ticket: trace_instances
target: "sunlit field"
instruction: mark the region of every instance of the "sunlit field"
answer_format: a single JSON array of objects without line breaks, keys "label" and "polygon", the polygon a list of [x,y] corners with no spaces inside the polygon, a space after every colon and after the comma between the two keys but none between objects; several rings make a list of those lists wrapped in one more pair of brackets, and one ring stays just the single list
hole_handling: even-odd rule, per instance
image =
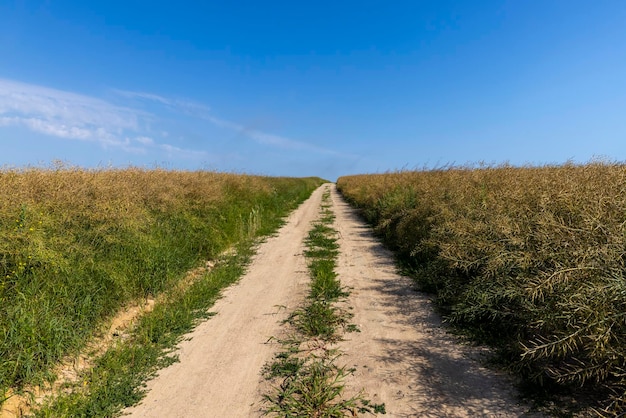
[{"label": "sunlit field", "polygon": [[626,288],[625,267],[626,233],[626,165],[610,163],[590,163],[585,165],[566,164],[562,166],[461,168],[342,177],[338,181],[338,188],[363,214],[389,246],[394,250],[423,290],[434,293],[439,306],[448,321],[479,340],[494,345],[510,368],[532,386],[552,392],[578,388],[580,393],[593,394],[592,406],[601,414],[610,415],[626,411]]},{"label": "sunlit field", "polygon": [[64,356],[79,350],[102,322],[107,320],[129,301],[162,292],[173,287],[188,270],[216,257],[239,243],[275,230],[284,216],[306,198],[322,181],[316,178],[296,179],[224,174],[200,171],[193,172],[135,169],[87,170],[61,167],[48,169],[2,170],[0,176],[0,405],[8,388],[16,390],[51,379],[50,368]]}]

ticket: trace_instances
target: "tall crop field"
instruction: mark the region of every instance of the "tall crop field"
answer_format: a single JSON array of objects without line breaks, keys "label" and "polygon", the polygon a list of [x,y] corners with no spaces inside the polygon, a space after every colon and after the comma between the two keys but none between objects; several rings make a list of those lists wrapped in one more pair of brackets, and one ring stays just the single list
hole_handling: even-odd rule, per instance
[{"label": "tall crop field", "polygon": [[442,311],[449,321],[497,348],[514,370],[527,381],[547,389],[582,388],[583,392],[595,394],[595,411],[606,416],[626,412],[626,166],[622,164],[592,163],[584,165],[567,164],[562,166],[465,168],[343,177],[338,180],[338,188],[364,215],[386,242],[411,269],[422,289],[434,293]]},{"label": "tall crop field", "polygon": [[18,390],[25,385],[41,383],[46,378],[52,365],[68,353],[76,352],[94,332],[98,324],[110,317],[127,302],[172,288],[185,272],[205,260],[214,258],[235,244],[275,230],[284,216],[306,198],[323,180],[316,178],[294,179],[197,172],[134,169],[89,171],[65,167],[56,169],[0,170],[0,405],[7,388]]}]

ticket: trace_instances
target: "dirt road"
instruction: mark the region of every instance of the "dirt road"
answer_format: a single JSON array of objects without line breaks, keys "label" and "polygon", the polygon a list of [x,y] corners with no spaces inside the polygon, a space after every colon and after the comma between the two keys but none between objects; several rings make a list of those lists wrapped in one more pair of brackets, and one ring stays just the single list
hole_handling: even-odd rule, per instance
[{"label": "dirt road", "polygon": [[335,227],[340,233],[340,254],[337,271],[342,284],[353,288],[348,302],[354,307],[354,321],[362,332],[348,334],[340,349],[347,354],[338,361],[357,369],[347,383],[349,392],[355,393],[364,388],[371,401],[385,404],[389,417],[448,417],[464,416],[515,417],[524,415],[524,409],[517,405],[508,381],[478,365],[479,350],[460,345],[445,333],[427,298],[412,290],[410,281],[395,274],[391,257],[376,241],[369,230],[340,197],[333,185],[325,185],[291,215],[279,233],[261,245],[247,273],[238,284],[228,289],[214,307],[216,315],[199,326],[179,347],[180,362],[162,370],[148,385],[148,395],[139,406],[125,411],[136,417],[261,417],[262,384],[261,369],[278,347],[267,343],[268,337],[280,335],[282,320],[302,302],[308,285],[307,267],[302,253],[304,239],[318,213],[323,189],[330,187],[337,217]]}]

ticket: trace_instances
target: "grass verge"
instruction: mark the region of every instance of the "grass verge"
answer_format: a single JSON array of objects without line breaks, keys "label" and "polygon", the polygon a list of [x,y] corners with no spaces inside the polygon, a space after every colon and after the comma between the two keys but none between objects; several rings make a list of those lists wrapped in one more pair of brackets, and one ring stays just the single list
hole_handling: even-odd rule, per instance
[{"label": "grass verge", "polygon": [[308,260],[311,283],[307,302],[291,314],[285,322],[293,332],[289,338],[281,341],[282,350],[276,355],[274,361],[265,367],[265,377],[276,384],[271,392],[265,395],[266,405],[265,414],[278,417],[314,417],[335,418],[367,413],[372,414],[385,413],[385,404],[372,404],[363,393],[347,398],[343,395],[345,378],[355,371],[338,366],[336,361],[343,355],[337,349],[332,347],[332,343],[341,340],[341,333],[359,331],[354,325],[349,323],[351,315],[345,307],[341,307],[338,302],[344,302],[349,294],[341,285],[334,270],[338,253],[337,233],[332,227],[334,216],[330,199],[330,192],[326,191],[322,197],[321,217],[313,226],[305,241],[306,249],[304,253]]},{"label": "grass verge", "polygon": [[70,393],[58,397],[35,412],[35,417],[58,417],[62,416],[83,417],[108,417],[118,415],[122,409],[138,403],[144,396],[145,381],[154,376],[159,369],[177,361],[177,355],[171,351],[179,340],[201,321],[211,316],[209,309],[218,297],[222,289],[238,280],[243,273],[252,253],[250,244],[238,247],[238,252],[219,262],[213,270],[198,280],[187,291],[170,294],[165,303],[157,305],[153,311],[141,318],[128,340],[109,350],[96,361],[95,367],[82,375],[78,381],[66,388]]},{"label": "grass verge", "polygon": [[[0,170],[0,275],[0,407],[9,393],[21,394],[36,386],[44,386],[55,380],[54,369],[61,359],[78,354],[101,327],[123,307],[134,301],[166,293],[176,294],[175,290],[188,271],[216,258],[227,249],[275,231],[284,216],[306,198],[323,180],[314,178],[302,179],[277,178],[214,173],[132,169],[116,170],[85,170],[69,167],[55,167],[48,169]],[[168,335],[175,340],[178,327],[186,328],[183,322],[159,321],[147,325],[155,329],[166,325],[171,328]],[[142,365],[145,357],[136,353],[140,346],[125,346],[115,356],[127,356]],[[110,364],[110,379],[119,379],[108,353],[97,363],[106,371]],[[102,396],[91,384],[101,378],[84,378],[89,393]],[[183,311],[171,306],[171,314],[177,319]],[[151,317],[157,317],[163,308],[157,307]],[[131,387],[125,387],[129,393],[135,393]],[[181,303],[189,302],[182,296]]]}]

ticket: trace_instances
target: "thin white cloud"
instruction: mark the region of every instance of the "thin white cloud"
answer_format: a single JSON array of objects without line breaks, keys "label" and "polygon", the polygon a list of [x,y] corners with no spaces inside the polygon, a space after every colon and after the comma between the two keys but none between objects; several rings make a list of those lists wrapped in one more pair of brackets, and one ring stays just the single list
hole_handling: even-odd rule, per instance
[{"label": "thin white cloud", "polygon": [[171,154],[186,155],[192,157],[200,157],[207,156],[207,153],[203,151],[184,149],[168,144],[160,144],[159,148]]},{"label": "thin white cloud", "polygon": [[140,127],[139,119],[145,116],[142,112],[134,109],[116,106],[102,100],[69,92],[4,79],[0,79],[0,125],[6,126],[11,125],[23,126],[38,133],[64,138],[82,140],[95,141],[107,146],[123,146],[126,142],[121,139],[123,132],[138,131]]},{"label": "thin white cloud", "polygon": [[134,138],[134,140],[142,144],[147,145],[152,145],[154,144],[154,140],[152,138],[144,136],[141,136]]},{"label": "thin white cloud", "polygon": [[[0,126],[22,126],[34,132],[54,137],[95,142],[106,148],[117,147],[127,152],[145,154],[149,148],[157,148],[172,153],[191,155],[205,155],[203,151],[191,151],[165,144],[159,144],[146,134],[146,126],[155,118],[152,114],[136,108],[116,105],[100,99],[56,89],[0,78]],[[165,104],[169,103],[166,99],[159,96],[146,94],[145,98]]]},{"label": "thin white cloud", "polygon": [[161,96],[155,94],[140,92],[129,91],[116,89],[113,89],[113,92],[123,97],[129,98],[133,98],[146,99],[159,102],[164,104],[171,105],[172,101]]},{"label": "thin white cloud", "polygon": [[205,120],[216,126],[236,132],[249,138],[261,144],[285,149],[300,150],[306,150],[318,153],[334,155],[340,155],[339,153],[307,143],[264,132],[212,116],[209,107],[195,102],[175,99],[171,99],[158,95],[150,93],[121,90],[112,90],[117,94],[123,97],[135,99],[150,100]]},{"label": "thin white cloud", "polygon": [[258,130],[249,128],[239,124],[217,118],[212,116],[206,115],[204,118],[217,126],[237,132],[250,138],[261,144],[278,147],[286,149],[301,150],[307,150],[324,154],[339,155],[337,152],[312,145],[308,143],[297,141],[280,136],[263,132]]},{"label": "thin white cloud", "polygon": [[[174,99],[151,93],[117,90],[113,91],[124,105],[119,105],[97,98],[56,89],[0,78],[0,126],[21,126],[31,131],[53,137],[76,140],[95,142],[106,148],[117,148],[130,153],[145,154],[149,151],[157,151],[186,158],[207,158],[211,156],[207,152],[183,148],[174,144],[161,143],[157,138],[169,141],[180,136],[169,129],[165,132],[160,125],[163,115],[158,108],[149,112],[148,102],[155,104],[171,113],[181,113],[198,120],[203,120],[217,127],[235,132],[260,144],[279,149],[309,151],[314,153],[345,157],[345,155],[308,143],[265,132],[213,116],[209,107],[203,104],[187,100]],[[164,119],[170,117],[166,113]]]},{"label": "thin white cloud", "polygon": [[167,98],[163,96],[151,93],[141,92],[113,89],[112,91],[119,96],[131,99],[136,99],[153,101],[169,107],[189,114],[193,116],[198,116],[208,112],[212,109],[206,105],[188,100],[174,99]]}]

